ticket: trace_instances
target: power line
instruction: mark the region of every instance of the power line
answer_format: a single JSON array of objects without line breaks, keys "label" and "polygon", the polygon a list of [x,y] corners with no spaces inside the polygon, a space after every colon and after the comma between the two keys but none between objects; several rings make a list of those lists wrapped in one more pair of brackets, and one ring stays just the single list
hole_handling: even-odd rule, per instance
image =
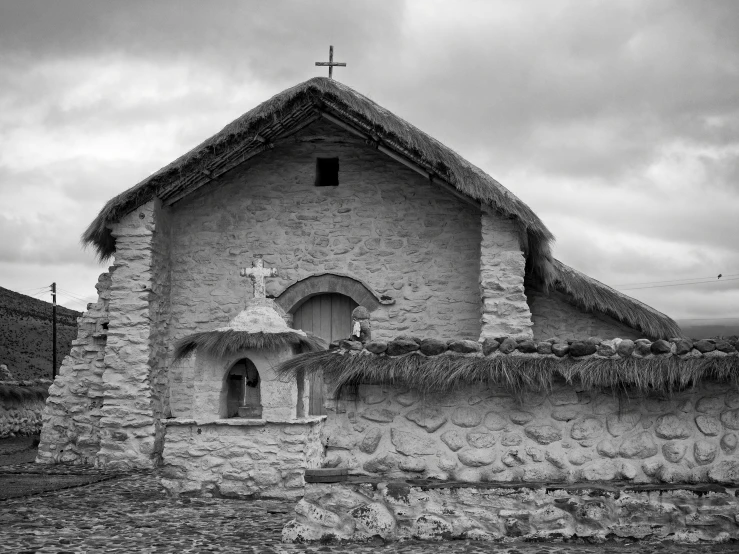
[{"label": "power line", "polygon": [[711,320],[709,321],[720,320],[739,320],[739,316],[735,317],[705,318],[677,318],[678,321],[704,321]]},{"label": "power line", "polygon": [[623,291],[630,290],[635,290],[655,288],[671,287],[678,286],[693,285],[715,283],[721,283],[731,281],[735,281],[739,280],[739,277],[731,279],[725,279],[719,280],[715,279],[711,281],[707,281],[687,283],[668,284],[662,285],[657,285],[641,287],[636,287],[618,289]]},{"label": "power line", "polygon": [[47,286],[24,289],[15,292],[22,293],[27,293],[31,291],[49,290],[50,290],[50,288],[47,284]]},{"label": "power line", "polygon": [[[686,281],[696,281],[703,280],[707,279],[718,280],[716,276],[705,276],[707,277],[693,278],[689,278],[673,280],[656,281],[644,282],[639,282],[624,284],[614,285],[614,287],[629,287],[635,285],[647,285],[665,283],[674,283]],[[722,277],[739,277],[739,274],[730,274],[728,275],[722,275]]]}]

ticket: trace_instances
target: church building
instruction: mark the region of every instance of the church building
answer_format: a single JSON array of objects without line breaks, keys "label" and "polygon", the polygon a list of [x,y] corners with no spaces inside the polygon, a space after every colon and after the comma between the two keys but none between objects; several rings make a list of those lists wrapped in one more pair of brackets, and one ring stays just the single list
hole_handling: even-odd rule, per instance
[{"label": "church building", "polygon": [[[314,78],[284,91],[251,110],[167,166],[107,202],[82,239],[112,266],[98,280],[99,299],[79,318],[79,335],[49,392],[38,462],[84,464],[115,468],[168,466],[172,483],[185,474],[200,488],[216,481],[221,494],[252,494],[270,487],[301,490],[304,469],[326,466],[326,449],[353,450],[325,438],[333,418],[354,418],[352,406],[339,406],[321,372],[290,366],[292,359],[320,359],[335,351],[357,360],[430,360],[434,355],[479,360],[507,355],[553,361],[575,354],[577,344],[585,345],[584,355],[616,360],[619,343],[669,344],[664,351],[646,350],[643,357],[673,355],[682,332],[671,318],[559,262],[551,254],[552,235],[540,218],[507,188],[449,148],[348,86],[327,78]],[[343,457],[341,464],[365,468],[372,441],[360,440],[365,452]],[[394,419],[389,408],[363,420],[381,430]],[[288,469],[254,461],[282,455]],[[371,432],[354,421],[352,434]],[[424,461],[428,474],[444,466]],[[171,484],[176,493],[188,487]]]}]

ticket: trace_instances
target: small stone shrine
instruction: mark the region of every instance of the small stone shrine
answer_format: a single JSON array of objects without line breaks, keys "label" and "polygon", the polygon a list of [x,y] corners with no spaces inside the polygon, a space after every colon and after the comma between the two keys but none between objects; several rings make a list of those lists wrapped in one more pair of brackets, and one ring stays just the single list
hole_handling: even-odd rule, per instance
[{"label": "small stone shrine", "polygon": [[[163,467],[164,485],[173,493],[296,498],[295,518],[285,529],[284,540],[444,538],[653,537],[713,542],[739,538],[735,492],[739,483],[739,356],[736,339],[690,341],[670,317],[556,260],[551,253],[552,233],[532,210],[503,185],[441,143],[349,87],[332,79],[315,78],[286,90],[244,114],[198,146],[107,203],[82,238],[112,265],[97,281],[99,297],[78,321],[79,334],[48,393],[37,463],[90,464],[111,469]],[[254,297],[244,302],[243,276],[253,280]],[[252,263],[239,274],[237,264]]]}]

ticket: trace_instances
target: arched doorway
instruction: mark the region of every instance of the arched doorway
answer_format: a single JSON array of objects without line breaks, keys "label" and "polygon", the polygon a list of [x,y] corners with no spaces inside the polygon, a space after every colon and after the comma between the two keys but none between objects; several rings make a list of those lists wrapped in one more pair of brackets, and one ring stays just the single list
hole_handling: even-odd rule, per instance
[{"label": "arched doorway", "polygon": [[257,368],[251,360],[245,358],[236,362],[228,372],[225,385],[227,389],[226,402],[226,418],[241,417],[255,419],[260,419],[262,415],[260,384],[260,378]]},{"label": "arched doorway", "polygon": [[[293,327],[313,334],[323,339],[328,343],[341,339],[349,338],[351,334],[351,312],[359,305],[351,298],[339,293],[326,293],[310,297],[298,306],[293,312]],[[324,407],[323,380],[319,375],[310,380],[308,415],[322,415],[326,413]]]}]

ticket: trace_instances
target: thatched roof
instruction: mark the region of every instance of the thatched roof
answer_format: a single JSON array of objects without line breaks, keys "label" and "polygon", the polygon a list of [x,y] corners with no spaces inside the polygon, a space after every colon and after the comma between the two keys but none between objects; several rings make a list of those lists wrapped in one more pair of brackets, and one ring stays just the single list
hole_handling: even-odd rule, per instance
[{"label": "thatched roof", "polygon": [[111,256],[116,248],[108,227],[126,214],[155,197],[165,200],[174,197],[198,180],[205,181],[218,173],[218,168],[234,157],[245,159],[250,153],[264,150],[266,144],[295,132],[305,120],[310,120],[320,113],[328,113],[372,137],[375,142],[396,152],[424,169],[437,180],[448,183],[465,196],[495,208],[506,216],[516,219],[528,240],[530,251],[537,258],[535,267],[546,266],[549,255],[549,243],[554,237],[536,214],[524,203],[497,181],[441,143],[349,87],[332,79],[317,77],[283,91],[240,117],[213,136],[133,187],[110,200],[84,233],[82,239],[84,244],[93,246],[102,261]]},{"label": "thatched roof", "polygon": [[328,347],[322,339],[304,331],[290,328],[276,310],[274,302],[269,299],[252,299],[247,304],[246,308],[230,321],[227,326],[208,331],[196,333],[179,340],[175,345],[174,362],[180,361],[196,350],[218,358],[223,358],[247,349],[274,350],[293,348],[299,353],[323,351]]},{"label": "thatched roof", "polygon": [[647,305],[616,290],[564,264],[558,260],[552,259],[553,274],[551,288],[566,294],[573,304],[588,312],[599,312],[604,313],[643,333],[645,337],[653,339],[665,339],[683,337],[683,333],[677,323],[667,316]]},{"label": "thatched roof", "polygon": [[207,182],[300,129],[323,114],[346,123],[378,145],[399,155],[428,174],[430,179],[485,205],[516,221],[526,244],[527,276],[545,289],[555,286],[568,293],[582,309],[602,311],[654,338],[681,337],[680,329],[672,320],[645,305],[606,286],[552,259],[549,248],[554,236],[530,208],[496,180],[429,135],[347,86],[332,79],[317,77],[283,91],[241,116],[210,138],[131,188],[110,200],[82,235],[83,243],[94,247],[101,261],[108,258],[115,252],[115,243],[109,227],[123,216],[156,197],[170,203],[194,188]]}]

